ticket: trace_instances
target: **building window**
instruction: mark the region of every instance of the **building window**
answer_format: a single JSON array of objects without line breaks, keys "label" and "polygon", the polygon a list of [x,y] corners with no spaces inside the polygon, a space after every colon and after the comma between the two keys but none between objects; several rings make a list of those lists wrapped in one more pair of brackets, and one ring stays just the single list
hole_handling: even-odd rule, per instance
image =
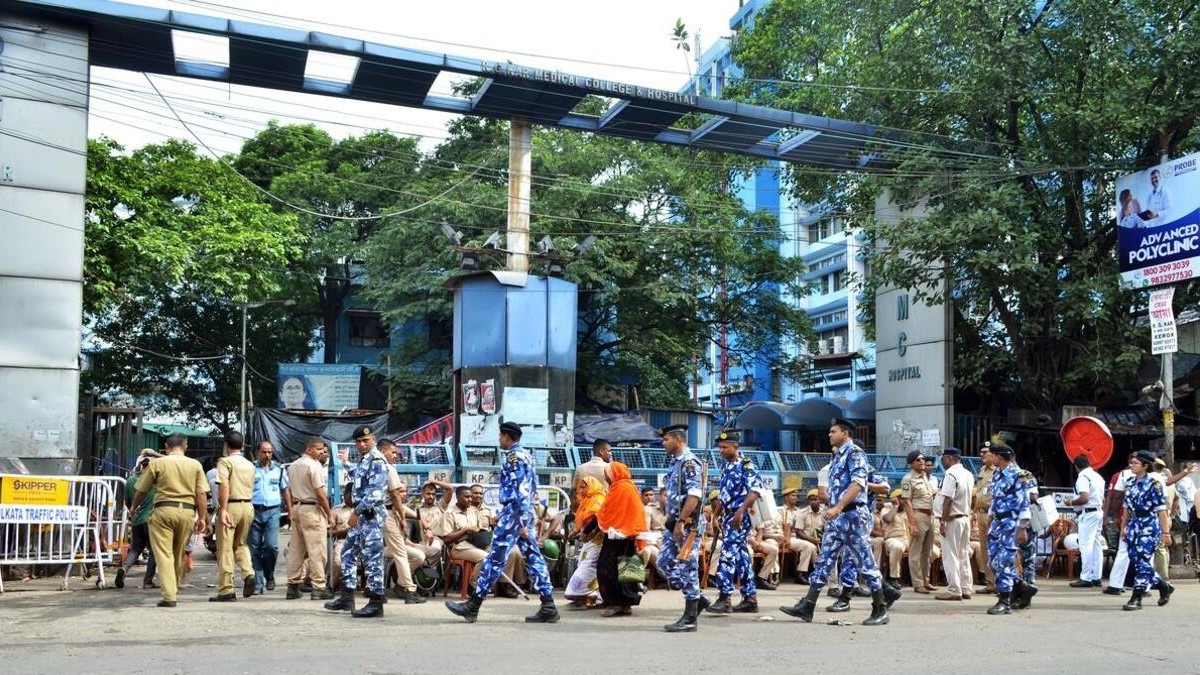
[{"label": "building window", "polygon": [[348,314],[349,330],[349,344],[353,347],[388,347],[390,343],[388,332],[379,313],[367,313],[357,312]]},{"label": "building window", "polygon": [[834,272],[831,276],[831,282],[832,290],[836,292],[842,290],[845,286],[846,271],[843,269]]}]

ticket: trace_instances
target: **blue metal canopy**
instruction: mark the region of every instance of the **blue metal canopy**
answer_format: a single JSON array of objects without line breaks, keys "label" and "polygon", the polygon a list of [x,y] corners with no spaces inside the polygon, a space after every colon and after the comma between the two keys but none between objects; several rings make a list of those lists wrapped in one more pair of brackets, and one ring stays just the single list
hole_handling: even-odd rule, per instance
[{"label": "blue metal canopy", "polygon": [[[883,168],[875,146],[885,138],[870,125],[709,98],[502,62],[484,61],[369,42],[322,33],[102,0],[12,0],[5,9],[28,17],[88,26],[90,63],[95,66],[211,80],[264,88],[344,97],[353,99],[503,119],[524,118],[540,124],[661,143],[841,169],[870,170]],[[185,60],[176,55],[172,31],[225,37],[228,41],[228,65]],[[358,58],[357,68],[348,83],[305,77],[310,52],[322,52]],[[444,72],[483,78],[483,85],[472,98],[462,98],[429,93],[436,79]],[[601,118],[573,111],[588,94],[618,99]],[[693,130],[673,126],[689,114],[700,122]]]}]

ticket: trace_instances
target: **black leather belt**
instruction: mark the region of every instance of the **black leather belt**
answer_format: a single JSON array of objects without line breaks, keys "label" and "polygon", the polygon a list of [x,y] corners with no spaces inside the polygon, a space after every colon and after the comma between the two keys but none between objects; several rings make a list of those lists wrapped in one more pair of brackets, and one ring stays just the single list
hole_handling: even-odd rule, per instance
[{"label": "black leather belt", "polygon": [[227,503],[248,503],[252,501],[249,499],[227,499]]},{"label": "black leather belt", "polygon": [[1081,513],[1089,513],[1096,512],[1100,510],[1098,507],[1093,507],[1089,508],[1085,508],[1081,509]]},{"label": "black leather belt", "polygon": [[314,506],[317,505],[317,501],[303,501],[303,500],[298,502],[298,504],[303,505],[310,505]]},{"label": "black leather belt", "polygon": [[196,505],[192,503],[173,501],[162,501],[154,503],[154,508],[165,507],[175,507],[196,510]]},{"label": "black leather belt", "polygon": [[1011,511],[1007,511],[1005,512],[1000,512],[993,514],[992,519],[1007,519],[1015,515],[1015,513]]},{"label": "black leather belt", "polygon": [[254,504],[253,506],[256,511],[275,509],[281,508],[281,504],[272,505],[268,505]]},{"label": "black leather belt", "polygon": [[1145,518],[1154,516],[1157,512],[1149,511],[1131,511],[1131,517],[1138,518]]}]

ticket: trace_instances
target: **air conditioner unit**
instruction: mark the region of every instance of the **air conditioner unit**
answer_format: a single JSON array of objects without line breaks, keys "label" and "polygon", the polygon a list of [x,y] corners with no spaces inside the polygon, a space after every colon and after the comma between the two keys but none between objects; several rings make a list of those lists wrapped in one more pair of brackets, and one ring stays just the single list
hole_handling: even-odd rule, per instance
[{"label": "air conditioner unit", "polygon": [[819,351],[820,355],[828,355],[832,353],[833,343],[831,339],[829,340],[819,340]]},{"label": "air conditioner unit", "polygon": [[832,341],[832,353],[836,354],[845,353],[845,344],[844,346],[845,339],[841,336],[836,336],[831,339]]}]

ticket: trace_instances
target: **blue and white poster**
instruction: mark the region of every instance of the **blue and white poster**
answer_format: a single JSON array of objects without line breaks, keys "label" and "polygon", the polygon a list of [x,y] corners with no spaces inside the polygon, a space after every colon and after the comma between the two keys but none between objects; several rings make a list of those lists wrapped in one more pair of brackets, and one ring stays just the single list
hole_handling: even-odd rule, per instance
[{"label": "blue and white poster", "polygon": [[1136,173],[1120,177],[1116,183],[1119,267],[1123,287],[1146,288],[1188,280],[1200,276],[1200,153],[1194,153]]},{"label": "blue and white poster", "polygon": [[279,409],[290,410],[307,410],[340,411],[358,408],[362,366],[353,364],[278,364],[277,384]]}]

